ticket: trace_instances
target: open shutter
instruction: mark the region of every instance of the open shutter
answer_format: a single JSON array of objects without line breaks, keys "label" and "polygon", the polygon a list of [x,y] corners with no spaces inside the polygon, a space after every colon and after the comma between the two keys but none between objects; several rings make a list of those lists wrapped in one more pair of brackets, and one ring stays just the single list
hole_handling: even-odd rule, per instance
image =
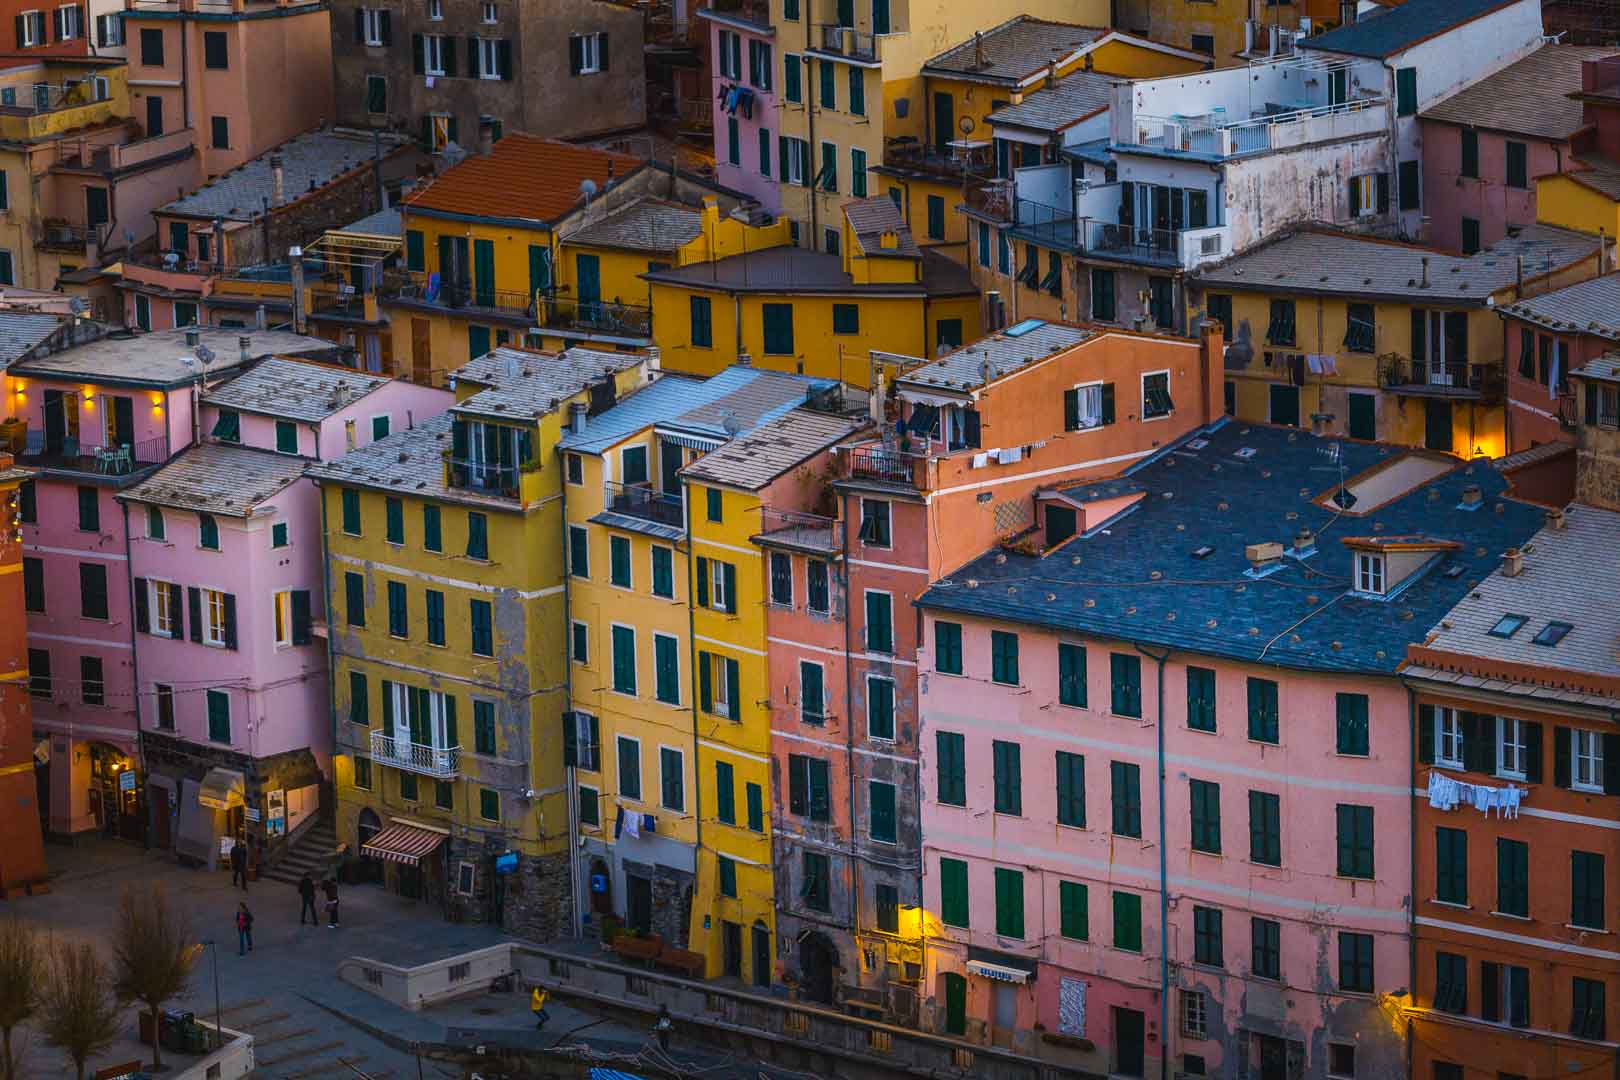
[{"label": "open shutter", "polygon": [[1420,705],[1418,709],[1417,734],[1417,760],[1423,764],[1432,764],[1434,760],[1435,734],[1435,716],[1434,707],[1430,705]]},{"label": "open shutter", "polygon": [[1603,736],[1603,786],[1605,794],[1620,794],[1620,734],[1606,732]]},{"label": "open shutter", "polygon": [[1427,361],[1427,321],[1426,312],[1422,309],[1412,309],[1410,314],[1411,318],[1411,359],[1414,365],[1425,365]]},{"label": "open shutter", "polygon": [[980,416],[977,410],[969,408],[963,410],[963,433],[964,441],[967,447],[977,449],[981,444],[981,425]]},{"label": "open shutter", "polygon": [[231,650],[237,649],[236,604],[234,594],[225,593],[223,597],[223,632],[225,647]]},{"label": "open shutter", "polygon": [[[413,72],[418,75],[425,74],[425,45],[423,33],[413,33],[412,38],[413,62]],[[430,123],[424,116],[424,124]]]},{"label": "open shutter", "polygon": [[445,77],[454,77],[458,76],[457,54],[453,42],[453,38],[447,36],[441,39],[442,46],[441,55]]},{"label": "open shutter", "polygon": [[184,601],[183,590],[180,585],[171,583],[167,587],[170,591],[170,608],[173,620],[173,638],[179,640],[185,637]]},{"label": "open shutter", "polygon": [[1376,177],[1376,212],[1381,215],[1388,213],[1390,206],[1390,178],[1388,173],[1379,173]]},{"label": "open shutter", "polygon": [[725,588],[726,612],[734,614],[737,610],[736,587],[736,567],[730,563],[721,563]]},{"label": "open shutter", "polygon": [[309,590],[294,590],[291,595],[292,635],[292,645],[306,645],[311,643],[311,598]]},{"label": "open shutter", "polygon": [[1501,1018],[1500,1014],[1501,996],[1500,976],[1501,965],[1491,962],[1481,963],[1481,1019],[1491,1022],[1499,1022]]},{"label": "open shutter", "polygon": [[26,34],[24,18],[21,14],[15,17],[15,35],[16,47],[20,50],[25,47]]},{"label": "open shutter", "polygon": [[605,72],[609,70],[609,35],[606,31],[598,33],[598,71]]},{"label": "open shutter", "polygon": [[711,666],[711,654],[700,651],[698,655],[699,697],[700,710],[706,713],[713,712],[713,700]]},{"label": "open shutter", "polygon": [[741,692],[739,682],[739,665],[737,660],[730,658],[725,658],[728,695],[729,719],[736,721],[741,720]]},{"label": "open shutter", "polygon": [[697,602],[699,607],[708,607],[710,599],[709,570],[709,559],[699,556],[696,561],[697,569]]},{"label": "open shutter", "polygon": [[149,633],[149,618],[148,585],[146,578],[136,577],[133,581],[136,630],[141,633]]},{"label": "open shutter", "polygon": [[1599,396],[1597,383],[1591,381],[1587,381],[1584,388],[1585,406],[1585,416],[1587,424],[1596,424],[1598,420],[1598,400]]},{"label": "open shutter", "polygon": [[389,738],[393,738],[395,720],[394,709],[394,683],[389,680],[381,680],[383,731]]},{"label": "open shutter", "polygon": [[1527,783],[1538,783],[1542,782],[1543,760],[1543,728],[1540,723],[1526,722],[1523,726],[1523,735],[1525,744],[1524,767]]},{"label": "open shutter", "polygon": [[564,711],[561,717],[562,723],[563,759],[566,767],[578,767],[578,747],[576,714],[572,711]]},{"label": "open shutter", "polygon": [[468,75],[475,78],[480,77],[484,74],[481,67],[481,56],[479,39],[475,36],[471,36],[466,39],[467,47],[467,59]]},{"label": "open shutter", "polygon": [[[784,136],[778,136],[778,179],[785,184],[789,179],[789,153],[788,138]],[[1595,422],[1596,409],[1594,405],[1589,411]]]},{"label": "open shutter", "polygon": [[500,39],[497,43],[496,49],[497,65],[497,74],[502,81],[510,81],[512,77],[512,48],[510,39]]},{"label": "open shutter", "polygon": [[1064,431],[1077,431],[1079,427],[1079,389],[1072,388],[1064,391]]},{"label": "open shutter", "polygon": [[457,725],[456,697],[447,693],[444,698],[444,724],[445,748],[455,748],[460,746]]},{"label": "open shutter", "polygon": [[1488,774],[1495,774],[1497,767],[1497,758],[1498,752],[1496,719],[1493,715],[1476,715],[1476,735],[1478,771]]},{"label": "open shutter", "polygon": [[202,619],[200,590],[196,587],[188,587],[188,606],[190,621],[190,640],[197,643],[202,643]]},{"label": "open shutter", "polygon": [[579,76],[583,66],[583,41],[578,35],[571,35],[568,40],[569,54],[569,72],[571,76]]},{"label": "open shutter", "polygon": [[1554,782],[1556,786],[1567,789],[1571,787],[1572,775],[1571,768],[1572,746],[1571,731],[1568,727],[1558,726],[1554,728],[1555,754],[1555,765]]},{"label": "open shutter", "polygon": [[354,12],[354,40],[356,45],[361,46],[366,45],[365,24],[365,8],[357,7]]},{"label": "open shutter", "polygon": [[1114,384],[1110,382],[1102,384],[1101,393],[1101,424],[1106,425],[1115,423],[1115,391]]},{"label": "open shutter", "polygon": [[391,14],[386,8],[378,12],[380,38],[382,45],[387,47],[392,45],[391,24]]}]

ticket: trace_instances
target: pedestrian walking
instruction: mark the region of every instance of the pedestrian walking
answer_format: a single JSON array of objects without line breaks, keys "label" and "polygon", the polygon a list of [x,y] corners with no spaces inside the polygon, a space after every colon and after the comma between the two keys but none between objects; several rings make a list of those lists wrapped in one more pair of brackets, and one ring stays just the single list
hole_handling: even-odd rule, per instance
[{"label": "pedestrian walking", "polygon": [[537,1020],[537,1030],[543,1029],[549,1018],[549,1014],[545,1007],[549,994],[545,989],[537,985],[531,991],[531,1010]]},{"label": "pedestrian walking", "polygon": [[239,956],[244,956],[249,952],[253,951],[252,930],[253,924],[253,915],[244,901],[239,903],[239,907],[236,915],[236,922],[239,938]]},{"label": "pedestrian walking", "polygon": [[661,1005],[657,1020],[654,1026],[654,1031],[661,1050],[668,1053],[670,1037],[673,1025],[672,1018],[666,1005]]},{"label": "pedestrian walking", "polygon": [[243,891],[247,891],[247,881],[248,849],[239,838],[233,843],[229,857],[232,870],[232,887],[236,886],[239,882]]},{"label": "pedestrian walking", "polygon": [[339,904],[337,883],[334,877],[329,874],[323,882],[323,889],[325,894],[329,928],[337,928],[339,924]]},{"label": "pedestrian walking", "polygon": [[300,925],[304,925],[307,914],[309,924],[320,925],[315,905],[316,887],[309,873],[305,872],[302,876],[297,887],[301,901],[300,918]]}]

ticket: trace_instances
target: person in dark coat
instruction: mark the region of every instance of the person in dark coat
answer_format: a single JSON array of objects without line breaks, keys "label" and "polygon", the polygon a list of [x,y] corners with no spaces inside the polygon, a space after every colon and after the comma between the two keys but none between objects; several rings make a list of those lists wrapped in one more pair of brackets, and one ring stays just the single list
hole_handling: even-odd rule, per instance
[{"label": "person in dark coat", "polygon": [[328,915],[328,928],[337,928],[339,924],[339,911],[338,888],[335,878],[329,874],[323,882],[323,888],[326,898],[326,907]]},{"label": "person in dark coat", "polygon": [[236,925],[239,937],[239,956],[244,956],[253,950],[252,934],[253,916],[245,902],[239,902],[239,907],[236,916]]},{"label": "person in dark coat", "polygon": [[300,918],[300,924],[304,925],[307,913],[309,923],[318,925],[319,921],[315,905],[316,887],[309,873],[305,872],[302,876],[297,887],[301,901]]},{"label": "person in dark coat", "polygon": [[243,891],[247,891],[248,848],[239,838],[234,843],[231,849],[229,858],[232,870],[232,878],[231,883],[234,888],[239,882]]}]

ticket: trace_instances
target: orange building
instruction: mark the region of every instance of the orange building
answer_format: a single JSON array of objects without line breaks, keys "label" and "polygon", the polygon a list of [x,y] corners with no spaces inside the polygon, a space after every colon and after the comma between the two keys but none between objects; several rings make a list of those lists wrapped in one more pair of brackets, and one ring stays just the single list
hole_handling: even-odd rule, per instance
[{"label": "orange building", "polygon": [[[13,895],[14,890],[45,879],[41,826],[35,783],[26,620],[15,617],[0,621],[0,805],[7,809],[0,817],[0,894]],[[16,467],[12,454],[0,452],[0,611],[19,613],[25,610],[25,589],[33,587],[24,572],[20,526],[23,498],[32,496],[23,489],[33,470]]]},{"label": "orange building", "polygon": [[1403,1009],[1411,1031],[1412,1077],[1439,1080],[1613,1076],[1620,1067],[1615,1040],[1620,1034],[1620,948],[1607,871],[1620,863],[1620,657],[1620,591],[1612,574],[1592,575],[1592,567],[1611,567],[1620,539],[1620,509],[1577,504],[1549,512],[1547,524],[1442,620],[1421,645],[1410,647],[1404,674],[1413,693],[1416,753],[1414,796],[1413,981]]}]

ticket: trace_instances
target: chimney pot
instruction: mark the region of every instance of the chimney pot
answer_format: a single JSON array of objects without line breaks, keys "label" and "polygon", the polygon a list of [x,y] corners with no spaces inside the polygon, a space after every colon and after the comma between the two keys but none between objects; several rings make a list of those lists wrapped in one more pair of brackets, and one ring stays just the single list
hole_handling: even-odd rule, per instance
[{"label": "chimney pot", "polygon": [[246,334],[239,336],[239,344],[241,360],[245,363],[250,360],[251,354],[251,350],[252,338]]},{"label": "chimney pot", "polygon": [[272,206],[282,206],[285,201],[285,178],[283,157],[279,154],[273,154],[270,158],[271,180],[272,187],[271,198]]},{"label": "chimney pot", "polygon": [[576,434],[583,433],[587,416],[587,405],[583,403],[573,403],[570,407],[570,427],[572,432]]},{"label": "chimney pot", "polygon": [[1474,508],[1479,506],[1483,500],[1483,492],[1481,486],[1477,484],[1470,484],[1463,489],[1462,496],[1462,503],[1464,507]]},{"label": "chimney pot", "polygon": [[738,366],[749,367],[752,363],[752,359],[750,354],[746,352],[741,352],[735,361]]},{"label": "chimney pot", "polygon": [[1523,572],[1524,558],[1523,554],[1516,546],[1506,550],[1503,554],[1502,572],[1505,577],[1517,577]]},{"label": "chimney pot", "polygon": [[1428,288],[1430,283],[1429,271],[1430,267],[1430,261],[1429,256],[1425,255],[1421,261],[1422,268],[1421,283],[1421,287]]},{"label": "chimney pot", "polygon": [[188,329],[185,333],[185,339],[187,346],[194,349],[198,347],[200,343],[200,331],[196,329]]},{"label": "chimney pot", "polygon": [[1555,508],[1548,511],[1546,517],[1548,525],[1555,530],[1563,530],[1567,528],[1567,516],[1564,510],[1560,508]]},{"label": "chimney pot", "polygon": [[492,117],[485,116],[480,118],[478,130],[478,152],[480,156],[488,157],[493,151],[495,122]]}]

